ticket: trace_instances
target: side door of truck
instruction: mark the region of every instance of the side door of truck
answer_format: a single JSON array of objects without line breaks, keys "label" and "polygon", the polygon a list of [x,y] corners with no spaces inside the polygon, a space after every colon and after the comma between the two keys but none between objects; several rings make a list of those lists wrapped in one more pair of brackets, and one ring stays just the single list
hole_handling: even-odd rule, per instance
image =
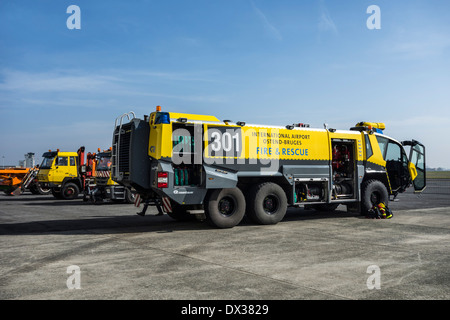
[{"label": "side door of truck", "polygon": [[386,162],[386,170],[388,175],[389,181],[391,188],[394,193],[400,192],[404,192],[408,187],[411,183],[412,179],[410,171],[409,161],[405,151],[402,145],[396,141],[383,136],[377,135],[376,137],[378,141],[383,157]]},{"label": "side door of truck", "polygon": [[409,165],[409,169],[413,183],[414,188],[416,193],[422,192],[426,187],[426,172],[425,168],[426,164],[425,159],[425,146],[419,142],[415,140],[409,141],[403,141],[402,144],[404,146],[411,146],[409,160],[410,161]]},{"label": "side door of truck", "polygon": [[69,172],[69,160],[67,156],[57,156],[55,160],[54,165],[53,176],[51,180],[56,184],[61,184],[66,176],[68,176]]}]

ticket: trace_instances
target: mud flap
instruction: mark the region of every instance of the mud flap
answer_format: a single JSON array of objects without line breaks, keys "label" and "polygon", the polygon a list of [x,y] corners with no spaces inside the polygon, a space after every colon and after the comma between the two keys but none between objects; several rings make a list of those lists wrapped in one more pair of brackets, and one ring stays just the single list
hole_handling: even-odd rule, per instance
[{"label": "mud flap", "polygon": [[172,213],[172,207],[170,201],[171,200],[167,197],[163,197],[162,200],[163,209],[165,213]]},{"label": "mud flap", "polygon": [[135,207],[139,208],[141,203],[141,199],[139,194],[136,194],[134,204]]}]

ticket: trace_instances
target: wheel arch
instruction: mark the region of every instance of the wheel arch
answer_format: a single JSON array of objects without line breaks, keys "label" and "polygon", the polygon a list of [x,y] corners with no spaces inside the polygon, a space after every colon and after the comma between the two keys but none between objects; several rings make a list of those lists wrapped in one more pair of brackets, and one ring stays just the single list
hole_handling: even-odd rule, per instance
[{"label": "wheel arch", "polygon": [[82,183],[80,178],[66,177],[65,177],[62,182],[61,187],[62,188],[68,183],[72,183],[76,184],[80,191],[83,190]]}]

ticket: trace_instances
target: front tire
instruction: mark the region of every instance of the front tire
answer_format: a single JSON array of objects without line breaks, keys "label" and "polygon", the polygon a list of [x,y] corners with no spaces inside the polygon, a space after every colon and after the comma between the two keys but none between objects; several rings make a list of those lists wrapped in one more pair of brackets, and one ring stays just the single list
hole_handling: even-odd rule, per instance
[{"label": "front tire", "polygon": [[68,200],[76,199],[78,197],[79,193],[79,189],[77,185],[73,183],[66,183],[61,190],[61,195],[63,199]]},{"label": "front tire", "polygon": [[382,202],[387,205],[389,201],[389,196],[388,191],[385,185],[381,181],[377,180],[368,180],[362,185],[362,191],[361,214],[365,214],[375,205]]},{"label": "front tire", "polygon": [[216,189],[211,193],[205,206],[206,219],[208,223],[218,228],[232,228],[241,222],[245,214],[246,205],[245,198],[242,192],[239,188],[228,188],[224,189]]}]

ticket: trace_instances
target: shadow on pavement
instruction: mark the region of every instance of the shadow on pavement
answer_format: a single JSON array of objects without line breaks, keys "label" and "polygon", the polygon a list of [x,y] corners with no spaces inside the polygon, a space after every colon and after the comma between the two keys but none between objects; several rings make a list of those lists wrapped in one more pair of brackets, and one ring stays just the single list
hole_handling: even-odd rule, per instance
[{"label": "shadow on pavement", "polygon": [[[148,232],[167,232],[193,230],[214,229],[210,225],[205,222],[195,220],[186,222],[176,221],[166,215],[158,216],[150,214],[143,217],[138,215],[110,216],[100,216],[98,215],[76,219],[69,219],[47,220],[0,224],[0,235],[55,234],[106,234],[125,233]],[[295,221],[317,219],[343,218],[347,217],[358,218],[358,214],[337,210],[333,212],[320,212],[313,210],[293,209],[289,209],[283,221]],[[236,228],[243,226],[258,226],[245,217],[241,223]]]}]

